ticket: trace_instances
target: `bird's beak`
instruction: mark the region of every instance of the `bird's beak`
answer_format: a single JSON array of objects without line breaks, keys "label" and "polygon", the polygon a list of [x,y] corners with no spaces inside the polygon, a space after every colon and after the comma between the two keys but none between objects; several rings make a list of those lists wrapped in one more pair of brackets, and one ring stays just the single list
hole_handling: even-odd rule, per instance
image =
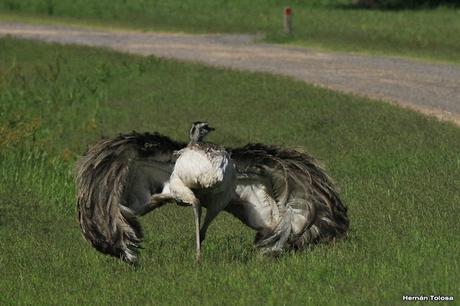
[{"label": "bird's beak", "polygon": [[208,125],[207,130],[210,131],[208,132],[213,131],[216,129],[212,127],[209,127]]}]

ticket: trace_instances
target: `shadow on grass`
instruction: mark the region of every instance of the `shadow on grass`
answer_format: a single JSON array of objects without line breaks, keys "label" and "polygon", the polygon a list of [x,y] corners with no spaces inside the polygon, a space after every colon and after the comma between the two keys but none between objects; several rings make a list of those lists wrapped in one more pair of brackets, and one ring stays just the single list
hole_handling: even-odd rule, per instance
[{"label": "shadow on grass", "polygon": [[348,4],[338,4],[334,7],[344,9],[364,9],[391,10],[395,11],[400,10],[405,10],[436,9],[440,7],[450,8],[455,9],[460,8],[460,2],[457,0],[356,0]]}]

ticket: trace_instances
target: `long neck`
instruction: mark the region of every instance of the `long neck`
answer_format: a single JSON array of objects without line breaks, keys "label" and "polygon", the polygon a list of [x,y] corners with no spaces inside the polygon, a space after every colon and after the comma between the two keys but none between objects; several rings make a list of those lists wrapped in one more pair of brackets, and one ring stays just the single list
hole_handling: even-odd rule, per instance
[{"label": "long neck", "polygon": [[206,135],[206,132],[204,135],[200,133],[200,132],[199,128],[193,127],[195,128],[192,128],[189,135],[190,139],[190,144],[200,143],[204,142],[204,139]]},{"label": "long neck", "polygon": [[201,137],[197,138],[191,138],[189,143],[190,145],[195,144],[197,144],[204,143],[203,138],[204,140],[204,137]]}]

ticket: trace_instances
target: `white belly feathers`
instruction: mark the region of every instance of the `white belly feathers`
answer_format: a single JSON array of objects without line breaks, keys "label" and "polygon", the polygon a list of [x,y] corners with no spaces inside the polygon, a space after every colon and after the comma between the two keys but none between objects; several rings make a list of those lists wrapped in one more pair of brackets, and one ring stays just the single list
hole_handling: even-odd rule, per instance
[{"label": "white belly feathers", "polygon": [[210,154],[203,151],[186,148],[182,150],[176,162],[172,176],[178,176],[184,183],[184,184],[193,188],[208,188],[217,186],[224,181],[224,178],[234,171],[233,164],[228,153],[224,152],[224,154]]}]

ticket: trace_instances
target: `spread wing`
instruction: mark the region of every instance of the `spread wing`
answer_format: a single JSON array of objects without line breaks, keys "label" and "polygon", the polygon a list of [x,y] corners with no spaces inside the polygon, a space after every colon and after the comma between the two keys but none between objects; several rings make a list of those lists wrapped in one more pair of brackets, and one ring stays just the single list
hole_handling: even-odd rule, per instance
[{"label": "spread wing", "polygon": [[[331,181],[325,172],[313,158],[301,151],[260,144],[250,144],[243,147],[229,150],[238,172],[237,195],[225,209],[238,218],[245,224],[257,231],[256,246],[268,251],[277,251],[287,248],[302,248],[309,244],[327,240],[344,234],[348,227],[347,211]],[[168,197],[158,196],[171,174],[174,163],[174,152],[185,147],[185,143],[178,142],[157,133],[137,133],[133,132],[110,139],[101,140],[93,146],[89,150],[77,163],[77,202],[78,218],[83,236],[100,252],[112,255],[131,263],[136,261],[138,248],[143,238],[142,229],[136,218],[172,200]]]},{"label": "spread wing", "polygon": [[147,205],[152,194],[160,192],[171,173],[173,164],[172,157],[174,151],[182,148],[185,144],[174,141],[157,133],[146,133],[142,134],[135,132],[110,139],[101,140],[91,147],[87,153],[78,161],[76,168],[78,221],[84,238],[89,241],[98,251],[118,257],[128,262],[135,262],[137,251],[143,237],[142,229],[136,217],[145,213],[152,208]]},{"label": "spread wing", "polygon": [[235,201],[228,207],[228,211],[258,231],[255,245],[267,251],[280,251],[287,248],[301,249],[310,244],[328,240],[332,238],[343,236],[348,228],[347,208],[342,202],[332,181],[320,165],[317,160],[300,150],[288,149],[262,144],[249,144],[243,147],[231,150],[232,157],[239,173],[241,185],[244,179],[244,187],[240,187],[240,195],[249,190],[250,196]]}]

